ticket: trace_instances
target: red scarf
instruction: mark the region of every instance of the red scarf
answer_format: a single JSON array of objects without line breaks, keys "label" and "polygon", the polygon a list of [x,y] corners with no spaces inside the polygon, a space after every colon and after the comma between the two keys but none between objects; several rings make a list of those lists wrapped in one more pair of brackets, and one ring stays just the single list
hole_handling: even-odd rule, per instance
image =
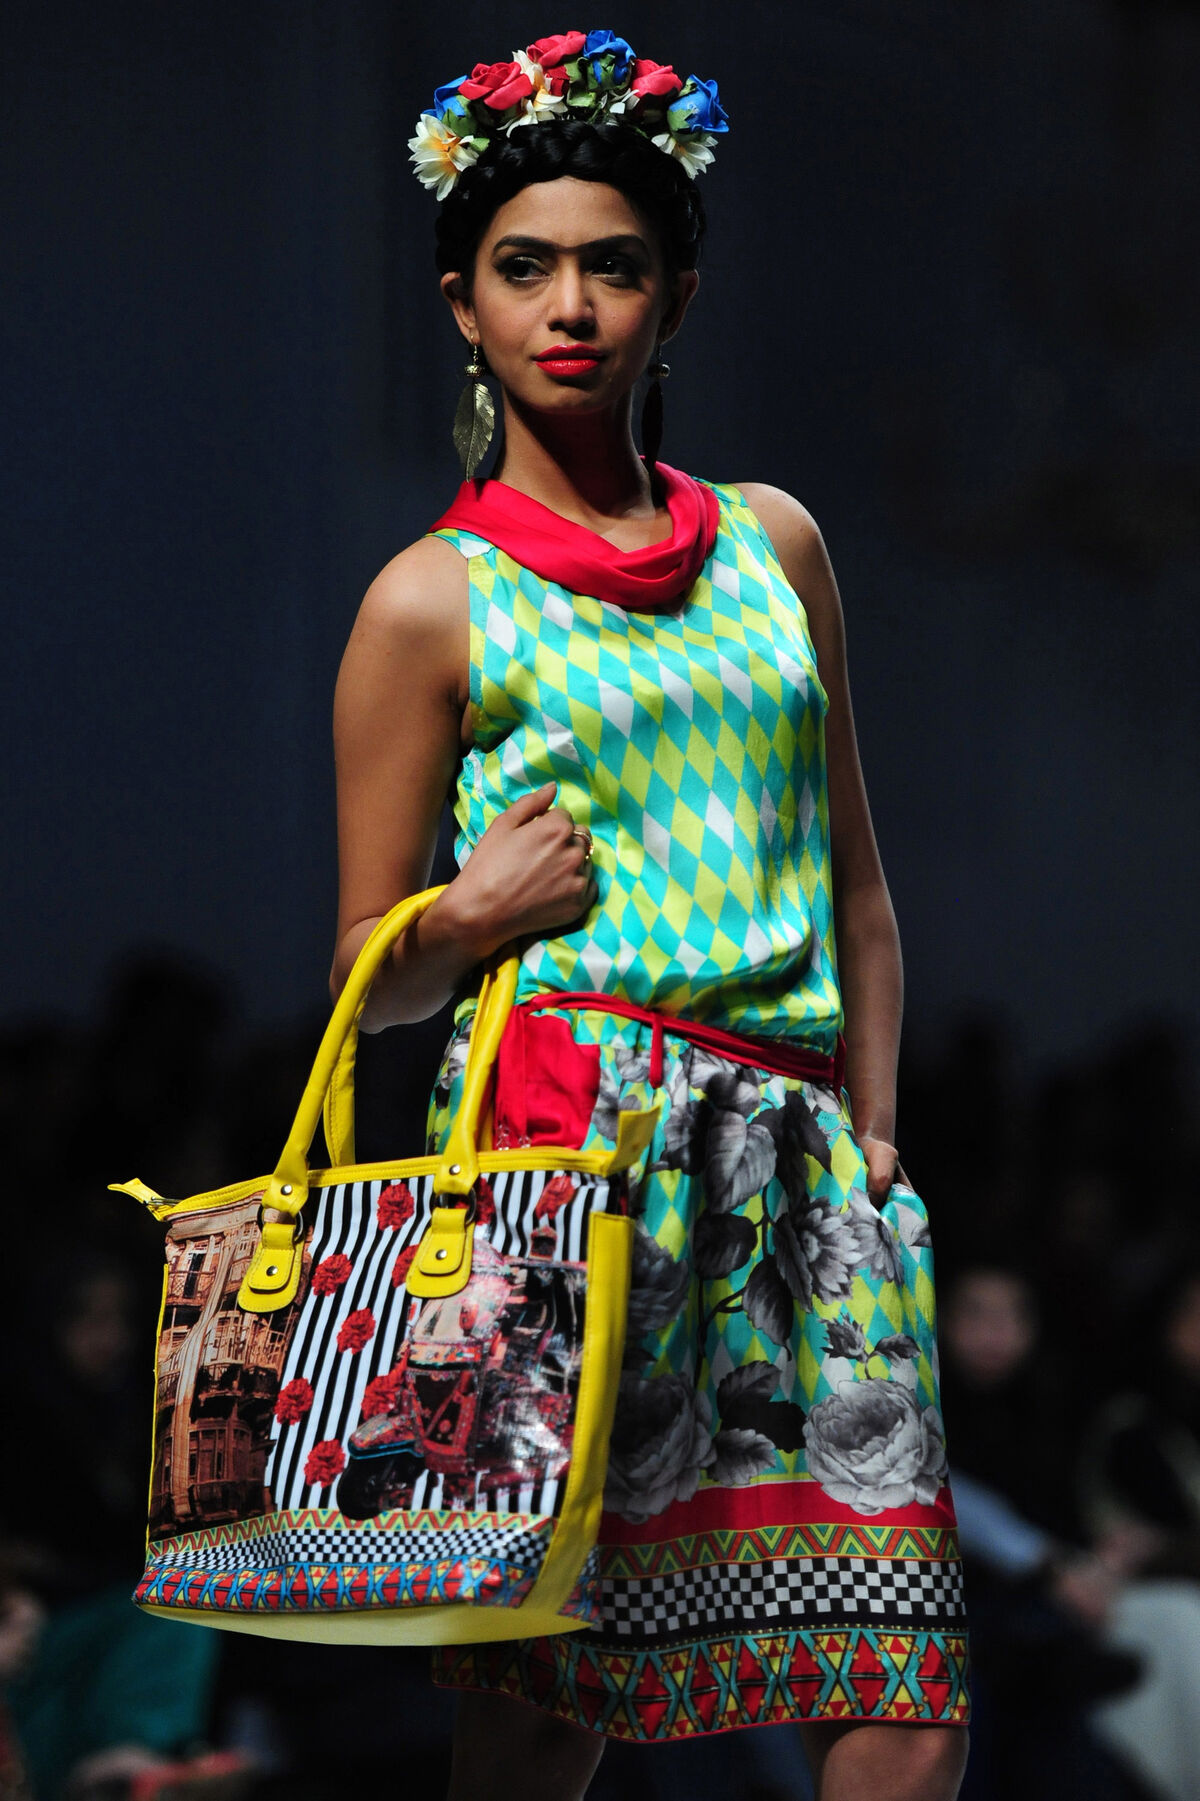
[{"label": "red scarf", "polygon": [[595,597],[635,611],[655,611],[681,601],[692,588],[715,542],[720,511],[713,489],[660,462],[656,466],[663,482],[674,533],[665,541],[636,550],[622,550],[594,531],[562,516],[540,502],[498,480],[479,478],[463,482],[453,503],[430,530],[451,526],[463,528],[494,544],[543,579],[561,584],[570,592]]}]

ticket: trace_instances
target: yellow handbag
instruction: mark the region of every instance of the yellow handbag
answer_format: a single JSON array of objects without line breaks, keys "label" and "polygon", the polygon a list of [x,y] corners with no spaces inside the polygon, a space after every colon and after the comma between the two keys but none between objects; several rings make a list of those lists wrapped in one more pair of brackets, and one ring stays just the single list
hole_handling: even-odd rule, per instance
[{"label": "yellow handbag", "polygon": [[[633,1242],[626,1173],[649,1144],[658,1110],[621,1112],[615,1149],[487,1148],[480,1134],[498,1047],[516,989],[515,956],[485,975],[469,1047],[460,1105],[442,1156],[360,1165],[354,1151],[354,1070],[359,1018],[371,981],[394,942],[443,890],[436,887],[398,904],[372,931],[335,1006],[275,1173],[174,1202],[136,1180],[111,1186],[140,1200],[168,1227],[158,1342],[147,1562],[133,1599],[151,1614],[265,1635],[345,1642],[451,1643],[522,1638],[580,1630],[598,1619],[594,1552],[623,1344]],[[332,1167],[310,1171],[307,1159],[321,1113]]]}]

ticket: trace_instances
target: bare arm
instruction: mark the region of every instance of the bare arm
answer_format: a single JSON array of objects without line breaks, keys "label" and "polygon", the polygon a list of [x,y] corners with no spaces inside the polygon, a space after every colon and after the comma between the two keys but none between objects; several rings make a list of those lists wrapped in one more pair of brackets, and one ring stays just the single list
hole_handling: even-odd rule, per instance
[{"label": "bare arm", "polygon": [[[339,915],[330,987],[335,999],[372,927],[394,904],[427,885],[443,803],[453,788],[460,757],[469,740],[469,621],[466,564],[458,551],[441,539],[425,538],[410,546],[380,573],[364,598],[341,665],[333,710],[338,801]],[[522,798],[491,824],[462,870],[427,914],[403,935],[374,983],[361,1020],[364,1031],[428,1017],[444,1005],[473,967],[512,937],[561,929],[594,899],[594,885],[568,815],[554,806],[553,784]]]},{"label": "bare arm", "polygon": [[830,702],[825,726],[836,943],[845,1017],[847,1080],[857,1134],[867,1159],[871,1197],[882,1201],[898,1172],[895,1147],[896,1075],[903,1002],[902,966],[898,932],[874,834],[856,740],[847,673],[843,613],[834,575],[819,528],[802,504],[778,488],[752,483],[738,486],[766,531],[785,575],[804,603],[822,682]]}]

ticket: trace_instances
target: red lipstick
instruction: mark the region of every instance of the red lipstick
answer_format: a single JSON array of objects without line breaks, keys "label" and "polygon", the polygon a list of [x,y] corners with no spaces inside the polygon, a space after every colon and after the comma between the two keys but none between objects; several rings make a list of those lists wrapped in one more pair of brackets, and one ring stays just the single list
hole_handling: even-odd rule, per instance
[{"label": "red lipstick", "polygon": [[597,366],[603,355],[592,347],[580,344],[555,345],[535,357],[543,371],[553,376],[572,376],[589,372]]}]

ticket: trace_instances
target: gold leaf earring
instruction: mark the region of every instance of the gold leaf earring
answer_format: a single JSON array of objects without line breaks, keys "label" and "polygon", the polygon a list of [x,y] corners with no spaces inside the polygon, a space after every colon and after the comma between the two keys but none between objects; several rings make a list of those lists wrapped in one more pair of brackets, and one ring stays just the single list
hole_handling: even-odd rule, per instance
[{"label": "gold leaf earring", "polygon": [[454,420],[453,440],[462,465],[465,479],[470,480],[488,448],[494,431],[495,413],[492,397],[482,378],[487,371],[480,342],[474,341],[472,361],[464,368],[469,379],[461,391]]}]

